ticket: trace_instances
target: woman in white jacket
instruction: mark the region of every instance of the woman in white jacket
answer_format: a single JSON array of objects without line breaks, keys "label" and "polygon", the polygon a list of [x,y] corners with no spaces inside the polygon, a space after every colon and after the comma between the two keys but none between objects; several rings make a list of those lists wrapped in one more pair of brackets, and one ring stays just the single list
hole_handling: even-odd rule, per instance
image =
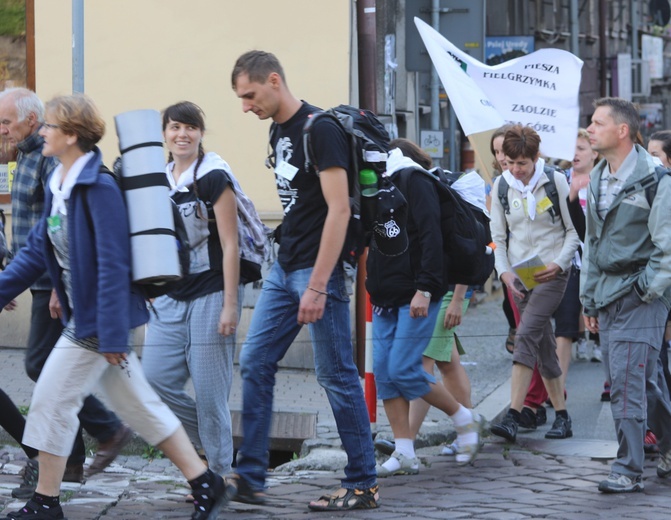
[{"label": "woman in white jacket", "polygon": [[[540,137],[532,128],[517,125],[506,131],[503,146],[508,168],[495,182],[493,192],[498,195],[500,182],[507,183],[507,209],[503,205],[500,198],[496,196],[492,199],[491,224],[492,235],[495,245],[496,270],[501,280],[510,290],[521,314],[515,342],[512,377],[511,406],[507,414],[500,423],[492,425],[492,432],[514,443],[519,427],[535,428],[535,413],[523,405],[535,365],[537,363],[555,410],[556,418],[545,438],[566,438],[572,436],[571,420],[567,413],[561,380],[561,371],[556,352],[556,344],[551,318],[561,300],[567,283],[571,261],[579,243],[579,239],[571,221],[566,201],[570,189],[563,173],[546,168],[539,151]],[[543,266],[523,285],[513,266],[537,256]],[[546,191],[549,180],[548,175],[552,175],[557,189],[559,208],[555,208]]]}]

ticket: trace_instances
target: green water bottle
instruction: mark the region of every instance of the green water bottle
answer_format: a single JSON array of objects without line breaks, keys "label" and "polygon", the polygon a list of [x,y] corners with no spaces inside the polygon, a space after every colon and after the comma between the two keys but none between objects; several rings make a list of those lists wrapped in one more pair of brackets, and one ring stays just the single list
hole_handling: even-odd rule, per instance
[{"label": "green water bottle", "polygon": [[371,169],[364,169],[359,172],[359,178],[361,197],[361,220],[365,230],[371,230],[374,224],[376,217],[378,186],[378,177],[375,171]]}]

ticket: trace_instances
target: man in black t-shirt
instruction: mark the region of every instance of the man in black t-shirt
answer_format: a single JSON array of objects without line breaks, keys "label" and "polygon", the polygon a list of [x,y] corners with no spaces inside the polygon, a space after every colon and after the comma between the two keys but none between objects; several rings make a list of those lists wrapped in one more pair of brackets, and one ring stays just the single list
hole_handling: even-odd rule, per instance
[{"label": "man in black t-shirt", "polygon": [[287,86],[282,66],[274,55],[260,51],[251,51],[238,58],[232,73],[232,88],[241,100],[244,112],[253,112],[261,120],[272,119],[278,126],[272,137],[275,178],[284,213],[278,260],[265,280],[240,357],[240,365],[243,384],[243,443],[239,452],[237,466],[238,501],[262,504],[268,460],[268,440],[271,421],[273,392],[277,364],[284,356],[303,325],[310,326],[317,378],[329,398],[348,462],[340,491],[308,504],[312,510],[341,510],[374,508],[378,506],[378,492],[373,443],[363,393],[353,358],[350,331],[349,298],[346,289],[343,269],[339,262],[350,216],[348,185],[354,180],[348,161],[350,154],[345,133],[332,118],[323,118],[316,122],[311,134],[316,170],[306,170],[303,143],[303,128],[310,115],[319,109],[293,96]]}]

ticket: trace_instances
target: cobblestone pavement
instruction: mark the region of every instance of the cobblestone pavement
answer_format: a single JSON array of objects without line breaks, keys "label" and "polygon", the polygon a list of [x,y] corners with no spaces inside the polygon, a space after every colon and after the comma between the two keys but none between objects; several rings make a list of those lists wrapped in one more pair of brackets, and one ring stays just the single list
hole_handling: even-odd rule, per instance
[{"label": "cobblestone pavement", "polygon": [[[423,466],[418,475],[388,478],[380,481],[381,507],[377,510],[342,513],[312,513],[306,508],[306,503],[338,487],[341,472],[324,471],[318,472],[276,473],[270,478],[269,505],[262,507],[233,503],[218,517],[242,520],[263,519],[349,518],[492,519],[542,518],[575,520],[595,518],[638,519],[665,518],[671,508],[671,481],[655,477],[655,461],[650,459],[647,463],[644,493],[624,495],[605,495],[598,492],[595,485],[608,474],[607,461],[547,455],[515,447],[490,439],[473,465],[459,468],[452,458],[438,455],[439,447],[426,448],[419,451]],[[184,502],[187,486],[174,467],[165,459],[149,461],[137,456],[119,458],[109,470],[83,484],[63,484],[63,504],[68,520],[117,519],[184,519],[190,517],[192,506]],[[0,510],[11,511],[23,505],[23,501],[10,499],[10,490],[19,483],[18,472],[22,466],[20,450],[12,447],[0,448]]]},{"label": "cobblestone pavement", "polygon": [[[544,518],[577,520],[590,518],[627,519],[659,518],[671,511],[671,481],[656,478],[654,459],[648,460],[644,477],[645,492],[628,495],[603,495],[596,490],[597,482],[606,477],[616,448],[607,437],[576,438],[548,443],[527,434],[518,439],[518,445],[509,446],[497,438],[487,438],[482,452],[472,466],[458,467],[453,459],[439,455],[440,447],[435,445],[454,435],[450,420],[436,410],[431,410],[422,428],[418,445],[432,445],[417,451],[423,463],[419,475],[381,479],[381,506],[378,510],[343,513],[311,513],[306,503],[339,487],[344,459],[330,409],[312,371],[280,370],[277,379],[274,409],[280,411],[298,411],[318,414],[317,438],[305,442],[303,450],[311,455],[286,464],[272,473],[269,482],[270,505],[262,507],[233,503],[219,517],[242,520],[265,519],[359,518],[486,519]],[[135,449],[118,458],[106,472],[82,484],[63,484],[62,497],[65,513],[70,520],[121,519],[185,519],[190,517],[193,506],[184,502],[189,487],[175,467],[166,459],[148,460],[136,454],[143,452],[142,444],[136,444]],[[498,301],[486,301],[467,314],[460,329],[462,341],[467,351],[462,360],[473,385],[473,401],[478,411],[491,420],[507,408],[510,389],[510,357],[502,347],[507,330]],[[24,502],[12,499],[10,493],[20,482],[18,474],[24,464],[23,452],[0,434],[0,516],[20,508]],[[22,350],[0,349],[0,384],[18,405],[29,405],[33,384],[25,375]],[[599,398],[601,376],[596,367],[583,364],[581,378],[595,383],[595,389],[572,392],[571,401],[573,411],[581,401]],[[388,423],[380,402],[375,429],[382,436],[390,436]],[[240,409],[239,373],[236,369],[231,401],[232,409]],[[612,436],[611,418],[600,418],[606,409],[592,412],[592,422],[601,423]]]},{"label": "cobblestone pavement", "polygon": [[[466,350],[461,359],[472,383],[472,401],[480,413],[491,420],[506,407],[509,399],[510,356],[503,347],[507,331],[507,325],[501,309],[501,300],[492,299],[478,305],[467,313],[459,330],[459,336]],[[324,392],[317,382],[313,370],[281,369],[277,372],[273,407],[274,411],[312,413],[317,415],[317,438],[307,441],[308,447],[340,446],[334,418]],[[18,406],[29,406],[34,384],[26,375],[24,367],[24,350],[15,348],[0,349],[0,385]],[[433,407],[428,414],[419,437],[419,445],[436,444],[444,441],[454,434],[451,419]],[[234,369],[234,379],[229,401],[232,410],[242,410],[242,388],[238,365]],[[389,437],[390,429],[382,403],[378,399],[376,421],[372,426],[374,431]],[[0,445],[13,442],[0,427]],[[142,453],[141,442],[133,445],[135,454]],[[187,391],[193,392],[189,384]],[[98,395],[104,402],[105,396]]]}]

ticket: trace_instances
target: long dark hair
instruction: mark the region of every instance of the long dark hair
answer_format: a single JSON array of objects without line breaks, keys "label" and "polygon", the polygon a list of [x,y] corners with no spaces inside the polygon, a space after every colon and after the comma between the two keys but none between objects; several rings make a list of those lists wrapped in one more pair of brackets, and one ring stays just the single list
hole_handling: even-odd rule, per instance
[{"label": "long dark hair", "polygon": [[397,138],[390,141],[389,148],[391,150],[395,148],[400,149],[404,156],[408,157],[425,169],[430,170],[433,165],[432,158],[425,151],[412,141],[404,138]]},{"label": "long dark hair", "polygon": [[671,130],[662,130],[654,133],[650,136],[649,141],[656,140],[662,142],[662,149],[669,159],[671,160]]},{"label": "long dark hair", "polygon": [[494,131],[490,139],[490,149],[491,153],[494,158],[492,165],[494,170],[499,171],[500,165],[496,158],[496,154],[494,148],[494,140],[499,137],[503,137],[508,129],[512,128],[513,124],[505,124]]},{"label": "long dark hair", "polygon": [[[173,121],[192,126],[198,129],[205,133],[205,126],[204,113],[200,107],[194,103],[187,101],[182,101],[167,107],[163,112],[162,128],[164,132],[171,120]],[[198,156],[193,173],[193,188],[196,199],[196,213],[198,217],[204,220],[209,220],[203,216],[200,207],[200,199],[197,184],[197,172],[203,160],[205,154],[202,141],[198,145]],[[172,153],[169,151],[168,162],[172,162],[174,159]]]}]

